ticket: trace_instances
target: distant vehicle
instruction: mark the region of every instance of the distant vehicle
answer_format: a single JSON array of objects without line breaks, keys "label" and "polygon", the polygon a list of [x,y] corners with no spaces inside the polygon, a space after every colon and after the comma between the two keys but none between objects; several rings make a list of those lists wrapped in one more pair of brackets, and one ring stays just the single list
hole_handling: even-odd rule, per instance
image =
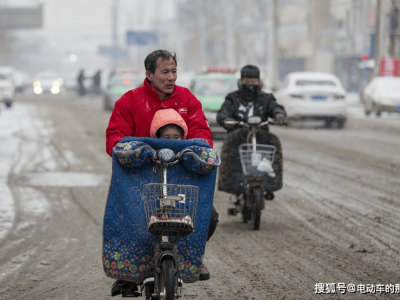
[{"label": "distant vehicle", "polygon": [[6,107],[11,107],[14,100],[15,92],[15,86],[13,78],[13,68],[9,67],[0,67],[0,101],[5,103]]},{"label": "distant vehicle", "polygon": [[33,90],[35,94],[39,95],[43,93],[51,93],[54,95],[59,94],[61,90],[61,86],[63,85],[63,79],[57,74],[53,72],[42,72],[35,75],[34,78],[33,86]]},{"label": "distant vehicle", "polygon": [[343,128],[346,121],[347,116],[346,92],[340,81],[335,75],[327,73],[307,72],[295,72],[289,74],[284,78],[280,87],[274,94],[279,104],[283,105],[287,113],[289,123],[299,120],[304,121],[308,120],[315,121],[324,121],[325,127],[334,127]]},{"label": "distant vehicle", "polygon": [[31,85],[31,79],[29,75],[23,72],[19,71],[16,70],[13,74],[13,76],[15,87],[15,92],[18,93],[23,93],[28,89],[30,89]]},{"label": "distant vehicle", "polygon": [[364,104],[365,114],[368,115],[372,112],[375,112],[377,116],[381,116],[381,112],[395,112],[400,113],[400,77],[375,77],[365,88],[362,94],[362,103]]},{"label": "distant vehicle", "polygon": [[116,101],[120,99],[123,94],[130,90],[138,87],[143,85],[144,76],[140,76],[136,74],[126,73],[121,73],[117,74],[114,74],[111,78],[107,88],[104,93],[104,110],[113,110]]},{"label": "distant vehicle", "polygon": [[210,124],[216,124],[216,115],[224,102],[226,95],[238,89],[237,83],[238,77],[235,73],[234,75],[235,70],[224,68],[209,68],[208,73],[196,75],[193,79],[190,86],[191,91],[201,103],[205,114]]},{"label": "distant vehicle", "polygon": [[193,72],[183,72],[179,71],[178,74],[177,79],[175,83],[176,85],[190,89],[190,86],[194,76],[195,76],[195,73]]}]

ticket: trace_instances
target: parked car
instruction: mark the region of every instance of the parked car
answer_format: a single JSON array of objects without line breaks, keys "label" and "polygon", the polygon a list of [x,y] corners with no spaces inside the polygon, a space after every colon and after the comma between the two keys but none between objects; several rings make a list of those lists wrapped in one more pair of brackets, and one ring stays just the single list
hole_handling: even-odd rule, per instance
[{"label": "parked car", "polygon": [[325,127],[334,127],[343,128],[347,117],[346,92],[340,81],[335,75],[327,73],[307,72],[295,72],[289,74],[284,78],[280,87],[274,94],[279,104],[283,105],[287,113],[289,123],[300,120],[324,121]]},{"label": "parked car", "polygon": [[13,72],[13,76],[15,87],[15,92],[18,93],[24,93],[25,91],[30,89],[32,81],[30,77],[27,73],[15,70],[14,74]]},{"label": "parked car", "polygon": [[375,77],[365,88],[362,94],[362,103],[364,104],[365,114],[368,115],[372,112],[375,112],[377,116],[381,116],[381,112],[395,112],[400,113],[400,77]]},{"label": "parked car", "polygon": [[43,72],[39,73],[34,76],[33,89],[34,93],[38,95],[42,94],[43,93],[51,93],[54,95],[59,94],[61,90],[61,88],[63,84],[63,79],[57,74],[56,73],[47,71],[48,72]]},{"label": "parked car", "polygon": [[7,107],[11,107],[14,100],[15,92],[15,86],[13,78],[13,68],[9,67],[0,67],[0,102],[4,102],[6,106]]},{"label": "parked car", "polygon": [[136,74],[126,73],[119,73],[113,75],[110,79],[108,86],[104,93],[104,110],[113,110],[116,101],[120,99],[123,94],[132,89],[134,89],[142,85],[145,77]]},{"label": "parked car", "polygon": [[191,91],[201,103],[205,114],[211,126],[212,125],[216,124],[216,117],[217,113],[221,107],[224,102],[226,95],[238,89],[237,84],[238,76],[232,73],[225,73],[219,72],[216,69],[215,72],[211,72],[204,74],[199,74],[194,77],[191,83],[190,88]]}]

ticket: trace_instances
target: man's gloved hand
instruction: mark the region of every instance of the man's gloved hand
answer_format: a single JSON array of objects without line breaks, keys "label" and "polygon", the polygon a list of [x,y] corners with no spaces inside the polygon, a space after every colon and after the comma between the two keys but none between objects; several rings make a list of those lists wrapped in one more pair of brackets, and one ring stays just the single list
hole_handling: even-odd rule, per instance
[{"label": "man's gloved hand", "polygon": [[222,128],[223,127],[227,130],[229,131],[233,129],[238,125],[236,124],[226,124],[226,121],[236,121],[235,119],[231,118],[227,118],[221,121]]},{"label": "man's gloved hand", "polygon": [[284,114],[280,113],[277,113],[274,117],[275,120],[277,124],[283,126],[281,125],[286,125],[286,116],[285,118]]}]

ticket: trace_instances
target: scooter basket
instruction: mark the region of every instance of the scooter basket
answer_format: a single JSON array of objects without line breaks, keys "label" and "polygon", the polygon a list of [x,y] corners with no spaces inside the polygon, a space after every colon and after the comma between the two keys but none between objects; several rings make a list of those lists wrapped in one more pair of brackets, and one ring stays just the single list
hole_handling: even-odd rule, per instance
[{"label": "scooter basket", "polygon": [[198,201],[198,197],[200,189],[196,186],[168,184],[155,183],[144,185],[142,189],[142,195],[145,211],[147,227],[150,233],[157,236],[165,235],[172,236],[183,236],[192,233],[195,227],[195,220]]},{"label": "scooter basket", "polygon": [[243,172],[244,175],[249,176],[263,176],[266,172],[261,172],[257,170],[259,165],[264,158],[268,160],[272,165],[274,161],[275,151],[276,153],[276,147],[269,145],[256,144],[256,149],[254,149],[253,144],[243,144],[239,146],[239,154]]}]

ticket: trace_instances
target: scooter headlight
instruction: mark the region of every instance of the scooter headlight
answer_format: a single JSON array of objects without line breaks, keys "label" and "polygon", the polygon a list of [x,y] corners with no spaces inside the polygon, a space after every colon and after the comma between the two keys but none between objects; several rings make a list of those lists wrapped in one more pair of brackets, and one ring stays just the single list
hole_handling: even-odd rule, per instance
[{"label": "scooter headlight", "polygon": [[165,148],[160,150],[159,149],[158,156],[159,160],[165,162],[171,162],[175,160],[175,153],[170,149]]}]

